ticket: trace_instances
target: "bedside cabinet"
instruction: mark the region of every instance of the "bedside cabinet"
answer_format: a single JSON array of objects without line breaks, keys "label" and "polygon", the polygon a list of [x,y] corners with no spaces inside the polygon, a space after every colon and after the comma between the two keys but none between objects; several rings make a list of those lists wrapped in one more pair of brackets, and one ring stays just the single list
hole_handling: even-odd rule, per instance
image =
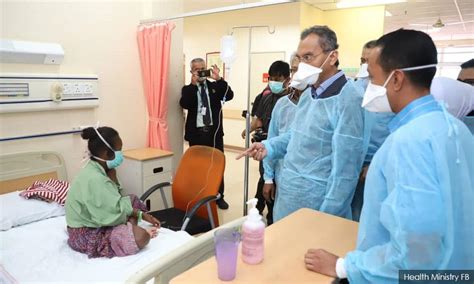
[{"label": "bedside cabinet", "polygon": [[[122,165],[117,168],[118,177],[123,189],[123,194],[129,194],[133,193],[139,197],[144,193],[152,186],[164,182],[171,182],[172,176],[172,161],[173,153],[168,151],[152,148],[142,148],[138,149],[128,150],[123,151],[124,157],[124,161]],[[160,210],[164,208],[160,192],[156,191],[149,197],[150,207],[150,211]],[[164,188],[168,206],[172,207],[173,203],[170,186]]]}]

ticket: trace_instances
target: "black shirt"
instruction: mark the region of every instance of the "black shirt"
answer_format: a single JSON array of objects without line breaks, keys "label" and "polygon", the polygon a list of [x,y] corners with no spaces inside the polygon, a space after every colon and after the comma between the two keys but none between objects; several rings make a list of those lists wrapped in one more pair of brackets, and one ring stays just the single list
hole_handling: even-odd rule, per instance
[{"label": "black shirt", "polygon": [[281,98],[287,95],[287,91],[283,91],[285,92],[278,94],[271,93],[267,95],[261,97],[257,108],[255,112],[255,116],[260,119],[262,120],[262,126],[264,133],[268,133],[269,126],[273,109],[277,101]]}]

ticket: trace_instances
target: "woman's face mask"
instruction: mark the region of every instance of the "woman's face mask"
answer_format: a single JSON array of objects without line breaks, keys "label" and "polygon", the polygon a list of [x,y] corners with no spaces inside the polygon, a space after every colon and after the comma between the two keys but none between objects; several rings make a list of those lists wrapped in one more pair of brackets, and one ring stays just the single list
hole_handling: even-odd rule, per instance
[{"label": "woman's face mask", "polygon": [[123,156],[123,152],[121,151],[114,151],[115,156],[113,160],[110,160],[106,161],[106,164],[109,169],[113,169],[116,168],[122,164],[124,159]]},{"label": "woman's face mask", "polygon": [[107,147],[108,148],[114,152],[114,159],[110,160],[105,160],[96,156],[91,156],[99,160],[105,162],[106,162],[107,167],[110,169],[112,169],[116,168],[122,164],[124,159],[123,154],[123,152],[119,150],[119,151],[114,150],[110,145],[102,136],[98,131],[98,130],[94,128],[98,136],[104,143]]},{"label": "woman's face mask", "polygon": [[[362,106],[366,109],[371,112],[381,112],[388,113],[393,112],[388,100],[386,86],[392,77],[395,71],[394,69],[390,74],[382,86],[376,85],[371,82],[369,84],[364,95]],[[427,65],[405,68],[398,70],[405,71],[409,71],[422,69],[436,67],[436,64]]]},{"label": "woman's face mask", "polygon": [[96,159],[102,161],[106,163],[108,169],[113,169],[118,167],[122,164],[124,159],[123,156],[123,152],[121,151],[114,151],[114,155],[115,155],[113,160],[105,160],[100,158],[96,156],[92,156]]}]

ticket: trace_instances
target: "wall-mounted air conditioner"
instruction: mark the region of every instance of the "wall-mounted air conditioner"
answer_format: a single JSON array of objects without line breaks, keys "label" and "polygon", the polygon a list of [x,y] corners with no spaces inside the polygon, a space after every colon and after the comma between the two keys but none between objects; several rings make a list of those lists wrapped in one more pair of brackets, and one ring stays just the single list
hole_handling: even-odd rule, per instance
[{"label": "wall-mounted air conditioner", "polygon": [[24,112],[39,111],[46,111],[67,109],[92,108],[99,106],[98,85],[98,77],[95,75],[63,75],[41,74],[0,74],[0,113]]},{"label": "wall-mounted air conditioner", "polygon": [[56,43],[48,43],[24,41],[5,39],[0,39],[0,62],[5,63],[16,63],[39,64],[61,64],[64,57],[64,51],[61,45]]}]

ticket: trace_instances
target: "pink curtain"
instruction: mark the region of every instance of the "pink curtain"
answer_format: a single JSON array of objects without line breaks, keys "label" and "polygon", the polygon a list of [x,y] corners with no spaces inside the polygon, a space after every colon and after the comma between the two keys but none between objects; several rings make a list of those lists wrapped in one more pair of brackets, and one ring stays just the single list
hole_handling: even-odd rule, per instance
[{"label": "pink curtain", "polygon": [[168,107],[168,81],[171,38],[171,33],[175,26],[173,23],[159,23],[154,25],[140,26],[137,33],[137,38],[140,56],[141,68],[145,95],[147,100],[148,118],[147,146],[167,150],[171,150],[169,142],[168,133],[167,115]]}]

